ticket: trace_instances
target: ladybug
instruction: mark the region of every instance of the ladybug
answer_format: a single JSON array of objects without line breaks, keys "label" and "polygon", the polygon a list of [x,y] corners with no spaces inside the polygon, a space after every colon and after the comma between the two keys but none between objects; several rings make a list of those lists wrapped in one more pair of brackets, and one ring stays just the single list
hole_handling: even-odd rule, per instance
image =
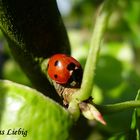
[{"label": "ladybug", "polygon": [[47,69],[49,77],[58,84],[59,84],[72,87],[80,87],[82,79],[83,72],[82,68],[80,64],[77,60],[72,57],[65,54],[56,54],[52,56],[49,60]]}]

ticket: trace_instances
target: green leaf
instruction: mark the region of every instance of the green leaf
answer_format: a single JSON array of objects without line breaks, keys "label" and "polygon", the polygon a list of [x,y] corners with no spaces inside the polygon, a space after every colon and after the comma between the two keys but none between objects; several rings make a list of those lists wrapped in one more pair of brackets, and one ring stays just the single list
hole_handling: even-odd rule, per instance
[{"label": "green leaf", "polygon": [[[70,130],[72,124],[72,120],[68,112],[58,104],[52,100],[42,95],[42,94],[35,90],[25,86],[18,84],[5,80],[0,80],[0,139],[5,140],[37,140],[65,140],[68,138],[69,134],[69,128]],[[14,132],[19,130],[22,132],[16,134],[11,134],[14,130]],[[7,135],[8,131],[11,135]]]},{"label": "green leaf", "polygon": [[4,64],[2,68],[3,78],[4,79],[5,79],[9,80],[14,81],[21,84],[28,85],[28,86],[31,85],[31,84],[24,73],[22,71],[18,66],[13,59],[8,59],[10,60],[7,60]]},{"label": "green leaf", "polygon": [[32,1],[26,1],[25,5],[25,0],[21,0],[19,3],[19,0],[10,1],[4,0],[0,0],[0,28],[5,36],[8,42],[9,47],[13,56],[18,63],[21,68],[25,73],[28,77],[36,89],[40,91],[47,96],[52,97],[55,101],[59,101],[59,97],[55,94],[50,94],[55,91],[55,90],[48,80],[46,76],[46,69],[42,72],[42,62],[49,58],[52,55],[56,53],[63,53],[70,54],[70,45],[66,30],[63,23],[62,19],[57,6],[56,0],[51,1],[45,0],[37,0],[33,3]]},{"label": "green leaf", "polygon": [[120,85],[122,81],[122,70],[123,70],[121,62],[115,58],[109,55],[105,55],[101,57],[100,56],[99,62],[97,66],[96,72],[95,79],[96,84],[101,88],[105,90],[107,90],[115,88],[115,87]]}]

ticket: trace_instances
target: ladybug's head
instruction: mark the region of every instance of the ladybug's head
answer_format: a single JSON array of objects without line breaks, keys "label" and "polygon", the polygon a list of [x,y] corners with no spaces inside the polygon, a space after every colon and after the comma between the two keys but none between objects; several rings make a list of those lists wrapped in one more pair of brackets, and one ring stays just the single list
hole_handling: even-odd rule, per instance
[{"label": "ladybug's head", "polygon": [[71,62],[67,67],[68,70],[70,74],[70,79],[69,77],[68,83],[70,87],[80,87],[82,79],[83,71],[81,66],[79,65],[78,67],[75,63]]}]

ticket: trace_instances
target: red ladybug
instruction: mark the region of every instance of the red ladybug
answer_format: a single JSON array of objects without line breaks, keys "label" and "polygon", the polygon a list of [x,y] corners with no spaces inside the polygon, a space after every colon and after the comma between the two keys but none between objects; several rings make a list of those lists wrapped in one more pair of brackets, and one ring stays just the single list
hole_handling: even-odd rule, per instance
[{"label": "red ladybug", "polygon": [[66,85],[74,87],[76,87],[80,86],[82,78],[83,72],[82,68],[79,62],[72,57],[68,56],[64,54],[55,54],[57,55],[53,55],[49,60],[48,65],[48,73],[49,77],[57,83],[59,84]]}]

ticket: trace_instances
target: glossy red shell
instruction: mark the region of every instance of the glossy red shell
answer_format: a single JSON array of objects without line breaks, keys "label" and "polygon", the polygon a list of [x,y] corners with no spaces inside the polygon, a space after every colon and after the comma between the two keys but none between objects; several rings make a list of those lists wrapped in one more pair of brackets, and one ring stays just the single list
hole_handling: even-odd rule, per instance
[{"label": "glossy red shell", "polygon": [[53,55],[49,60],[48,65],[48,74],[51,79],[56,81],[57,83],[62,84],[66,84],[71,76],[71,74],[67,67],[70,63],[74,63],[76,67],[77,66],[79,68],[81,68],[81,66],[79,62],[72,57],[68,56],[64,54],[55,54],[57,55]]}]

